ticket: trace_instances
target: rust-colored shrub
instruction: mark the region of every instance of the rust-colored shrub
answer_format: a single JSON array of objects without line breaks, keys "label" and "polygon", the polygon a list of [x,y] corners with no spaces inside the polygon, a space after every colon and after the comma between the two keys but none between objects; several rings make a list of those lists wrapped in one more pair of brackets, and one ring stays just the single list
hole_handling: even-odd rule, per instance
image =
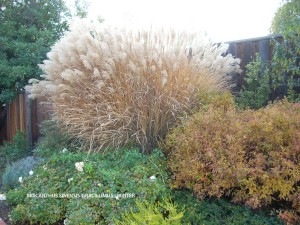
[{"label": "rust-colored shrub", "polygon": [[111,146],[116,147],[129,143],[134,143],[138,145],[144,150],[152,149],[167,133],[179,114],[186,113],[198,105],[199,100],[198,95],[199,91],[209,92],[226,90],[229,86],[228,81],[230,72],[240,72],[238,59],[234,59],[231,55],[221,56],[227,49],[226,44],[221,46],[204,41],[199,35],[183,33],[167,30],[134,31],[127,29],[118,29],[102,25],[98,27],[90,24],[79,22],[59,42],[54,45],[48,55],[48,59],[40,66],[44,73],[42,81],[31,80],[32,86],[27,87],[33,98],[37,96],[46,96],[45,103],[50,105],[53,110],[53,119],[59,121],[61,126],[66,127],[69,133],[79,138],[87,140],[91,145],[98,148]]},{"label": "rust-colored shrub", "polygon": [[194,190],[198,197],[214,196],[218,197],[225,196],[231,197],[234,202],[242,202],[253,208],[257,208],[265,206],[279,206],[283,209],[289,208],[300,214],[300,105],[282,101],[257,111],[236,111],[230,97],[215,98],[207,110],[195,114],[183,123],[183,127],[175,128],[166,138],[166,151],[169,156],[169,165],[173,173],[174,187],[186,187]]}]

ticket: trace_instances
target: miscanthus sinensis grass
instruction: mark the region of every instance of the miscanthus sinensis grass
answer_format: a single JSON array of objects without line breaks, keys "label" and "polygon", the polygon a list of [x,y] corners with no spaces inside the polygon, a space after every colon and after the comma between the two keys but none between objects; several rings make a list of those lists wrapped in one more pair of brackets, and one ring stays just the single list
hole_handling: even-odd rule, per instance
[{"label": "miscanthus sinensis grass", "polygon": [[31,79],[31,85],[26,88],[31,92],[31,97],[44,96],[44,104],[50,105],[53,113],[52,117],[68,130],[70,134],[88,141],[94,149],[100,149],[104,147],[119,147],[131,142],[140,146],[144,151],[148,151],[157,145],[157,141],[163,139],[178,116],[188,112],[199,105],[199,92],[218,92],[228,90],[231,73],[240,72],[239,59],[235,59],[230,55],[223,56],[227,49],[226,45],[217,45],[203,39],[200,35],[161,29],[153,29],[136,31],[83,22],[79,22],[71,27],[70,31],[54,45],[48,54],[48,58],[40,67],[44,73],[41,81]]}]

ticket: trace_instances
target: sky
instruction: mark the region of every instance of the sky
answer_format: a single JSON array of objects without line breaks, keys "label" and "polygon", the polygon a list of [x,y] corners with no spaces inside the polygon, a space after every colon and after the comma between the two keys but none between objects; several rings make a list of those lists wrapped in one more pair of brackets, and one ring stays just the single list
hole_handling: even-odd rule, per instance
[{"label": "sky", "polygon": [[149,26],[170,27],[181,30],[185,30],[191,32],[200,32],[207,36],[215,42],[224,42],[264,36],[268,35],[272,19],[276,11],[281,4],[282,0],[172,0],[90,0],[91,4],[89,10],[89,17],[94,18],[101,16],[107,23],[118,26],[149,27]]}]

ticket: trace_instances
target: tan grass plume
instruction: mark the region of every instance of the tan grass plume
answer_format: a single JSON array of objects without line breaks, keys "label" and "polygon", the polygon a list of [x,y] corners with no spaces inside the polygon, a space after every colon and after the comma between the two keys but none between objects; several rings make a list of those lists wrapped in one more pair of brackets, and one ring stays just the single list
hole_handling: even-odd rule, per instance
[{"label": "tan grass plume", "polygon": [[157,141],[163,139],[178,116],[189,112],[199,104],[199,92],[211,92],[227,90],[229,86],[228,81],[232,72],[240,72],[239,59],[235,59],[230,55],[223,56],[227,49],[227,45],[217,45],[203,39],[200,35],[161,29],[161,30],[152,29],[136,31],[100,25],[88,24],[82,21],[71,28],[71,31],[55,44],[47,55],[49,59],[40,66],[44,73],[41,81],[31,79],[31,85],[27,87],[31,94],[32,99],[38,96],[45,96],[45,104],[49,104],[53,111],[53,118],[66,128],[70,134],[89,141],[94,148],[100,149],[104,147],[118,147],[130,143],[138,144],[144,151],[149,151],[157,145]]}]

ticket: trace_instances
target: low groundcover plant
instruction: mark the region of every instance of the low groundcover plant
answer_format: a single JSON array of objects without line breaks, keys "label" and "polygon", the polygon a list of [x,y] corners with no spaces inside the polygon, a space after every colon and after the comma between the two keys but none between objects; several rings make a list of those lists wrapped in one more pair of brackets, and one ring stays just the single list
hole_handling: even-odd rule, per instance
[{"label": "low groundcover plant", "polygon": [[[140,153],[136,150],[121,150],[107,154],[68,153],[59,153],[54,155],[42,166],[36,168],[33,175],[24,179],[20,187],[7,193],[7,201],[14,206],[10,216],[12,221],[17,223],[46,224],[63,223],[63,221],[68,224],[109,224],[113,223],[113,219],[120,219],[120,215],[133,207],[136,199],[141,201],[146,200],[150,203],[153,203],[169,193],[168,187],[169,183],[168,175],[166,171],[166,161],[161,151],[155,149],[152,154],[147,156]],[[152,179],[154,175],[156,179]]]}]

